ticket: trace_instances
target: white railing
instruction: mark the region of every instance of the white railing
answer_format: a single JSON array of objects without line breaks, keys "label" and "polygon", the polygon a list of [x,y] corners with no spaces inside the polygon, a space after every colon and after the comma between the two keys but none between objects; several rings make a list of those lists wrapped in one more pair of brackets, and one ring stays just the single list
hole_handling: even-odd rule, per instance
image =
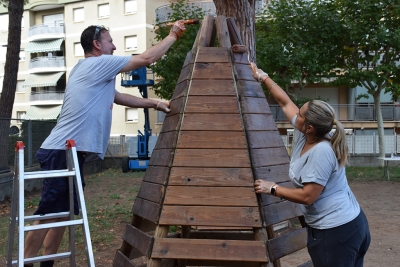
[{"label": "white railing", "polygon": [[52,68],[65,67],[65,57],[37,57],[33,59],[32,59],[29,64],[29,69],[40,68]]},{"label": "white railing", "polygon": [[28,37],[31,37],[37,35],[56,34],[62,34],[65,32],[64,27],[64,22],[62,21],[55,21],[54,23],[42,24],[38,24],[33,26],[29,28],[28,35]]},{"label": "white railing", "polygon": [[[331,104],[335,111],[337,117],[341,121],[376,121],[376,109],[374,104]],[[394,104],[381,104],[381,108],[382,116],[384,121],[400,121],[400,105],[392,103]],[[273,115],[276,122],[283,122],[287,120],[281,109],[278,105],[270,105],[270,109]]]},{"label": "white railing", "polygon": [[64,91],[42,91],[40,92],[31,92],[30,99],[30,101],[35,101],[52,100],[63,100],[64,96]]}]

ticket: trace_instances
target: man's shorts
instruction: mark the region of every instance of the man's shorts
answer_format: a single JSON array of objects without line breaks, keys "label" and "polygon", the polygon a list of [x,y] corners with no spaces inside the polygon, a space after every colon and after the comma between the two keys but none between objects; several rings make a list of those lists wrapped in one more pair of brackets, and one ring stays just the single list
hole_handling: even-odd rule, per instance
[{"label": "man's shorts", "polygon": [[[37,211],[33,214],[38,215],[42,215],[50,213],[66,212],[70,210],[69,205],[69,186],[68,177],[61,178],[47,178],[43,179],[42,196]],[[66,154],[66,150],[52,150],[40,148],[36,153],[36,157],[38,160],[43,171],[67,169]],[[83,188],[85,185],[83,174],[83,164],[85,160],[82,152],[77,152],[82,184]],[[75,187],[75,180],[74,182],[74,214],[78,216],[79,210]]]}]

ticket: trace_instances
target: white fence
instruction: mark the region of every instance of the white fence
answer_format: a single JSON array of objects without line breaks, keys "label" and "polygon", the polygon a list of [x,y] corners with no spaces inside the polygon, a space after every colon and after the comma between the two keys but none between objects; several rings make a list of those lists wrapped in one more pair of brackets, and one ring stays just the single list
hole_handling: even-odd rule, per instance
[{"label": "white fence", "polygon": [[[379,143],[377,135],[358,135],[352,134],[346,136],[348,146],[350,155],[369,156],[378,156],[379,152]],[[120,136],[110,136],[109,144],[106,156],[127,156],[134,157],[137,150],[137,136],[126,136],[122,135]],[[391,153],[400,154],[400,136],[394,135],[384,135],[384,142],[386,155],[390,155]],[[284,145],[290,154],[292,143],[291,145],[292,135],[281,135],[282,140]],[[149,155],[150,155],[157,141],[158,136],[151,136],[149,146]]]}]

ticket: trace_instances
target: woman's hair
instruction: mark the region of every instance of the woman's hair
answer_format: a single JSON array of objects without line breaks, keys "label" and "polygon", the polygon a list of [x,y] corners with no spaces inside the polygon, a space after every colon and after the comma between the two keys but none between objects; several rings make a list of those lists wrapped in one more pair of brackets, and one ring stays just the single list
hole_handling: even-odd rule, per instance
[{"label": "woman's hair", "polygon": [[95,25],[93,25],[88,27],[82,32],[80,40],[82,48],[83,48],[85,54],[89,53],[93,51],[93,41],[96,40],[100,41],[101,39],[101,32],[109,30],[103,26]]},{"label": "woman's hair", "polygon": [[340,122],[335,119],[335,112],[333,108],[327,103],[323,101],[319,100],[310,100],[307,111],[305,113],[306,124],[310,124],[314,127],[316,135],[317,140],[323,139],[328,134],[329,134],[333,127],[333,125],[336,125],[336,130],[330,140],[331,145],[336,156],[340,166],[343,166],[347,164],[348,149],[347,144],[345,137],[345,132],[343,126]]}]

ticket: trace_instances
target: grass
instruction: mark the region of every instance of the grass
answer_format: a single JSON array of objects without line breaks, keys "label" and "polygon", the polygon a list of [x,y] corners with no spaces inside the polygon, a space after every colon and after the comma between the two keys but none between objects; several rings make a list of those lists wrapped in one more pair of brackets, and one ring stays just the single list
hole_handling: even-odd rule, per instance
[{"label": "grass", "polygon": [[[131,211],[132,206],[140,187],[144,172],[133,172],[123,173],[118,169],[110,169],[103,172],[86,176],[85,200],[89,221],[89,225],[94,252],[107,251],[112,243],[113,248],[118,247],[122,244],[121,237],[121,233],[125,228],[125,224],[131,221],[132,215]],[[348,166],[346,169],[347,177],[350,182],[365,182],[382,181],[387,180],[387,176],[383,177],[384,167],[358,167]],[[2,209],[0,213],[0,258],[5,260],[6,254],[6,243],[8,238],[9,208],[8,203],[0,203]],[[28,215],[33,213],[36,209],[39,202],[40,192],[36,192],[27,196],[25,203],[25,213]],[[77,227],[76,232],[76,241],[78,254],[77,259],[84,256],[84,248],[81,227]],[[390,166],[390,180],[396,182],[400,182],[400,167]],[[60,251],[69,251],[68,246],[68,235],[65,233]],[[170,233],[177,230],[176,226],[170,226]],[[116,252],[111,251],[112,255]],[[0,260],[2,263],[6,261]]]}]

